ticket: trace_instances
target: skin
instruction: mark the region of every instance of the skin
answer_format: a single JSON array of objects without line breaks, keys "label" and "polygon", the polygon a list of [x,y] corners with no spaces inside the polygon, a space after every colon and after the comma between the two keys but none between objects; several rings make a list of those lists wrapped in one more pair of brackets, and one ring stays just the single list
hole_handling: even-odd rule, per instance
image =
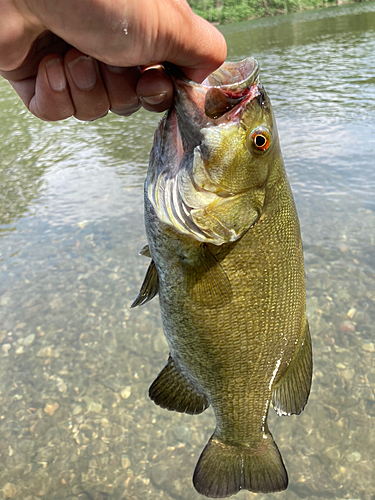
[{"label": "skin", "polygon": [[149,111],[162,112],[171,106],[173,97],[173,86],[165,72],[160,68],[143,71],[147,67],[167,61],[179,66],[188,78],[199,82],[224,62],[226,55],[225,40],[217,29],[193,13],[185,0],[82,0],[78,3],[74,0],[0,0],[0,75],[9,81],[30,111],[36,116],[45,120],[60,120],[73,116],[82,120],[94,120],[107,114],[109,110],[128,117],[142,106]]}]

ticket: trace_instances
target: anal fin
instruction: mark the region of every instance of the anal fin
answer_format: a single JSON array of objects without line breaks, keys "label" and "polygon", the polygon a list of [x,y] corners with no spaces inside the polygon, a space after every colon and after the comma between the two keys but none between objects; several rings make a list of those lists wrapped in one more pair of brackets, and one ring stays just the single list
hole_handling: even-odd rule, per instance
[{"label": "anal fin", "polygon": [[133,308],[137,306],[140,306],[151,300],[158,293],[159,285],[159,280],[157,271],[153,259],[148,268],[147,272],[140,290],[137,296],[133,302],[130,307]]},{"label": "anal fin", "polygon": [[158,405],[163,408],[173,411],[184,412],[190,414],[198,414],[203,412],[209,406],[209,402],[206,396],[198,392],[185,377],[176,367],[173,358],[170,356],[166,365],[152,384],[149,390],[149,397]]},{"label": "anal fin", "polygon": [[311,386],[313,365],[312,360],[312,349],[311,340],[308,322],[306,321],[305,331],[303,339],[298,349],[293,357],[289,366],[286,372],[280,380],[275,385],[272,397],[272,404],[279,415],[284,415],[299,414],[304,408],[307,402],[309,395]]}]

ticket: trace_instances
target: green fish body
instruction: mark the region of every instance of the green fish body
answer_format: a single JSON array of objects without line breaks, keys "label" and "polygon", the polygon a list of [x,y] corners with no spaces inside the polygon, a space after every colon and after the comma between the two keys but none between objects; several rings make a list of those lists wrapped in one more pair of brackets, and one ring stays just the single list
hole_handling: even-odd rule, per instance
[{"label": "green fish body", "polygon": [[305,283],[302,247],[298,217],[284,167],[274,118],[270,102],[258,79],[257,62],[250,58],[239,63],[226,63],[200,86],[177,76],[173,78],[176,92],[175,105],[163,119],[156,133],[145,190],[145,220],[149,247],[143,253],[153,258],[134,306],[144,304],[158,293],[164,330],[170,349],[169,362],[149,389],[150,397],[163,408],[195,414],[212,405],[216,419],[216,430],[201,454],[192,480],[198,492],[212,498],[227,497],[243,489],[255,492],[274,492],[287,488],[288,478],[281,456],[267,425],[268,410],[271,403],[280,415],[298,414],[304,409],[310,391],[312,371],[311,341],[305,311]]}]

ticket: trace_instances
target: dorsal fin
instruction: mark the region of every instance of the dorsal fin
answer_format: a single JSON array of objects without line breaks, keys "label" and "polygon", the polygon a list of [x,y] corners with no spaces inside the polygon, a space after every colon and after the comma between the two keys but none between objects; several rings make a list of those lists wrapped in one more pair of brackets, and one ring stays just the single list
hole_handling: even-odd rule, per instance
[{"label": "dorsal fin", "polygon": [[147,244],[139,251],[139,255],[151,258],[151,254],[149,249],[149,245]]}]

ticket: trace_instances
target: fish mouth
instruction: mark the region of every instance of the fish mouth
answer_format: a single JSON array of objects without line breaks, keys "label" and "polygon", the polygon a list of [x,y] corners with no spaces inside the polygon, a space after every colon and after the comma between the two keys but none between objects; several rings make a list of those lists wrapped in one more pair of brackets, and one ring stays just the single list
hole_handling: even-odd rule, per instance
[{"label": "fish mouth", "polygon": [[[175,90],[175,103],[179,118],[186,113],[201,127],[209,125],[212,119],[217,126],[217,120],[241,104],[239,112],[243,110],[245,104],[259,94],[257,90],[258,85],[259,65],[255,58],[250,57],[238,62],[226,62],[219,68],[211,74],[200,84],[190,80],[175,66],[167,64],[165,66],[168,73],[172,78]],[[227,121],[232,121],[239,117],[242,113],[227,115]]]}]

